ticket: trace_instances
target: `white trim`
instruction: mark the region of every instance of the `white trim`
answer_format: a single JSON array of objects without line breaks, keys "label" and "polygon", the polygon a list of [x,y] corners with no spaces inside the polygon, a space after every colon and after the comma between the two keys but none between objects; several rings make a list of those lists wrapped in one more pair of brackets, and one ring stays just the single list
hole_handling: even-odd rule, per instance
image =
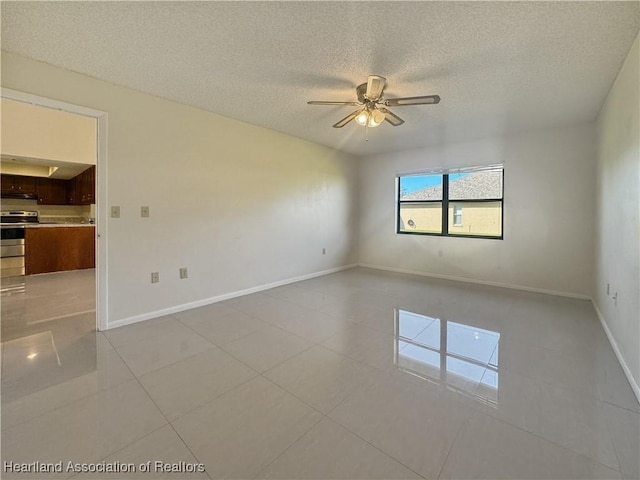
[{"label": "white trim", "polygon": [[601,324],[617,358],[630,385],[639,403],[640,403],[640,387],[634,378],[618,346],[616,341],[605,320],[603,315],[594,299],[591,297],[591,302],[595,310]]},{"label": "white trim", "polygon": [[578,299],[585,300],[591,300],[591,296],[576,293],[555,291],[511,284],[473,279],[462,277],[429,273],[383,266],[369,264],[359,263],[358,266],[368,268],[399,273],[449,280],[454,281],[498,287],[531,292]]},{"label": "white trim", "polygon": [[278,281],[228,293],[191,302],[126,318],[108,323],[107,329],[111,329],[155,318],[203,306],[238,297],[301,281],[334,273],[356,267],[358,264],[352,264],[343,266]]},{"label": "white trim", "polygon": [[65,111],[76,114],[97,118],[105,114],[105,112],[82,106],[68,103],[24,92],[2,87],[0,90],[0,97],[6,98],[48,108]]},{"label": "white trim", "polygon": [[108,329],[108,269],[108,238],[107,229],[109,216],[108,195],[108,169],[107,162],[108,154],[107,149],[108,121],[107,112],[97,117],[98,126],[97,153],[98,157],[96,168],[97,172],[96,193],[96,258],[97,275],[96,290],[96,306],[98,331],[102,331]]},{"label": "white trim", "polygon": [[504,171],[504,164],[493,164],[477,166],[457,167],[444,168],[442,167],[409,171],[406,173],[396,173],[396,178],[411,176],[446,174],[465,173],[469,173],[500,169]]},{"label": "white trim", "polygon": [[97,150],[96,165],[98,181],[96,186],[97,190],[96,211],[96,268],[97,272],[96,281],[96,326],[98,330],[107,330],[108,309],[107,230],[108,223],[107,173],[107,113],[83,106],[68,103],[32,94],[2,87],[0,91],[0,97],[48,108],[64,111],[97,119]]}]

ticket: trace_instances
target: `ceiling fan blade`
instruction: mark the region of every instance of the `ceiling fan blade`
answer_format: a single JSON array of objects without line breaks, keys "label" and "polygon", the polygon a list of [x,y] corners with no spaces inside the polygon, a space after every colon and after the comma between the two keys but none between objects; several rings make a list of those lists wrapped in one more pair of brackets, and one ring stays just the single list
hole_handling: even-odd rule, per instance
[{"label": "ceiling fan blade", "polygon": [[356,106],[361,105],[360,103],[353,101],[349,102],[333,101],[308,101],[307,104],[312,105],[349,105]]},{"label": "ceiling fan blade", "polygon": [[379,99],[382,94],[386,84],[386,78],[380,76],[374,75],[369,75],[367,82],[367,86],[365,95],[367,99],[374,101]]},{"label": "ceiling fan blade", "polygon": [[387,109],[385,108],[379,108],[379,110],[385,114],[385,120],[394,126],[399,126],[406,122],[405,121]]},{"label": "ceiling fan blade", "polygon": [[355,118],[361,111],[362,110],[356,110],[332,126],[335,128],[341,128],[343,127]]},{"label": "ceiling fan blade", "polygon": [[400,98],[386,99],[383,103],[387,106],[394,106],[417,105],[432,104],[436,104],[440,102],[440,97],[437,95],[433,95],[429,96],[424,96],[410,97]]}]

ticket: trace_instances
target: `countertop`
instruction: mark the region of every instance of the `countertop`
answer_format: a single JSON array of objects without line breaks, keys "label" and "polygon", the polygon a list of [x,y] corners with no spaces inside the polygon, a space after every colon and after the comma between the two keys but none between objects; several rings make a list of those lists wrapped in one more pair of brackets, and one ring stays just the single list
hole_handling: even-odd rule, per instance
[{"label": "countertop", "polygon": [[52,228],[63,227],[95,227],[95,224],[83,223],[40,223],[36,224],[23,224],[27,228],[49,228],[54,227]]}]

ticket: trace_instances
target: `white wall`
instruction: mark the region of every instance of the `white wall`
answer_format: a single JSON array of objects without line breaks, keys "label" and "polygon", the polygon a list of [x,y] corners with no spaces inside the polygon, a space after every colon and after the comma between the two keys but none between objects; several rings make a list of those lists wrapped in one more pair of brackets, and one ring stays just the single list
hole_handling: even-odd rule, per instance
[{"label": "white wall", "polygon": [[[513,136],[361,158],[360,200],[359,263],[429,274],[588,296],[590,296],[593,256],[595,166],[594,149],[594,124],[587,124]],[[399,174],[430,168],[486,165],[504,163],[504,240],[402,235],[395,234],[395,176]]]},{"label": "white wall", "polygon": [[[628,375],[632,376],[636,394],[640,397],[640,307],[640,127],[639,119],[640,101],[640,36],[635,41],[598,117],[597,124],[597,219],[596,223],[594,300],[612,336]],[[606,291],[606,283],[610,283],[610,295]],[[612,298],[617,292],[617,302]]]},{"label": "white wall", "polygon": [[[351,262],[354,191],[357,162],[349,155],[302,140],[124,88],[18,56],[2,52],[2,86],[108,112],[108,204],[121,206],[121,219],[109,219],[108,229],[109,323],[223,294],[346,265]],[[150,205],[151,218],[143,219],[139,215],[141,205]],[[179,281],[178,268],[189,267],[189,279]],[[154,271],[160,272],[160,284],[151,284],[149,274]]]}]

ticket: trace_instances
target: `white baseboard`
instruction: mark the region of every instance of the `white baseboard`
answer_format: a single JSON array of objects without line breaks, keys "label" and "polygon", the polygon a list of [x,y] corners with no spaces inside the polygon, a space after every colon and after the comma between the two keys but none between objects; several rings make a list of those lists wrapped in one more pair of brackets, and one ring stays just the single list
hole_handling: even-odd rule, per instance
[{"label": "white baseboard", "polygon": [[591,296],[569,292],[563,292],[536,288],[511,284],[473,279],[462,277],[429,273],[383,266],[369,264],[359,263],[358,266],[368,268],[393,272],[447,280],[490,286],[552,295],[572,298],[584,300],[591,300]]},{"label": "white baseboard", "polygon": [[118,320],[108,323],[107,329],[111,329],[143,321],[187,310],[246,295],[297,282],[334,273],[356,267],[358,264],[352,264],[338,267],[278,281],[228,293],[162,309]]},{"label": "white baseboard", "polygon": [[632,389],[639,403],[640,403],[640,387],[634,378],[621,352],[613,335],[604,319],[603,315],[594,299],[592,297],[591,301],[601,324],[617,358]]}]

